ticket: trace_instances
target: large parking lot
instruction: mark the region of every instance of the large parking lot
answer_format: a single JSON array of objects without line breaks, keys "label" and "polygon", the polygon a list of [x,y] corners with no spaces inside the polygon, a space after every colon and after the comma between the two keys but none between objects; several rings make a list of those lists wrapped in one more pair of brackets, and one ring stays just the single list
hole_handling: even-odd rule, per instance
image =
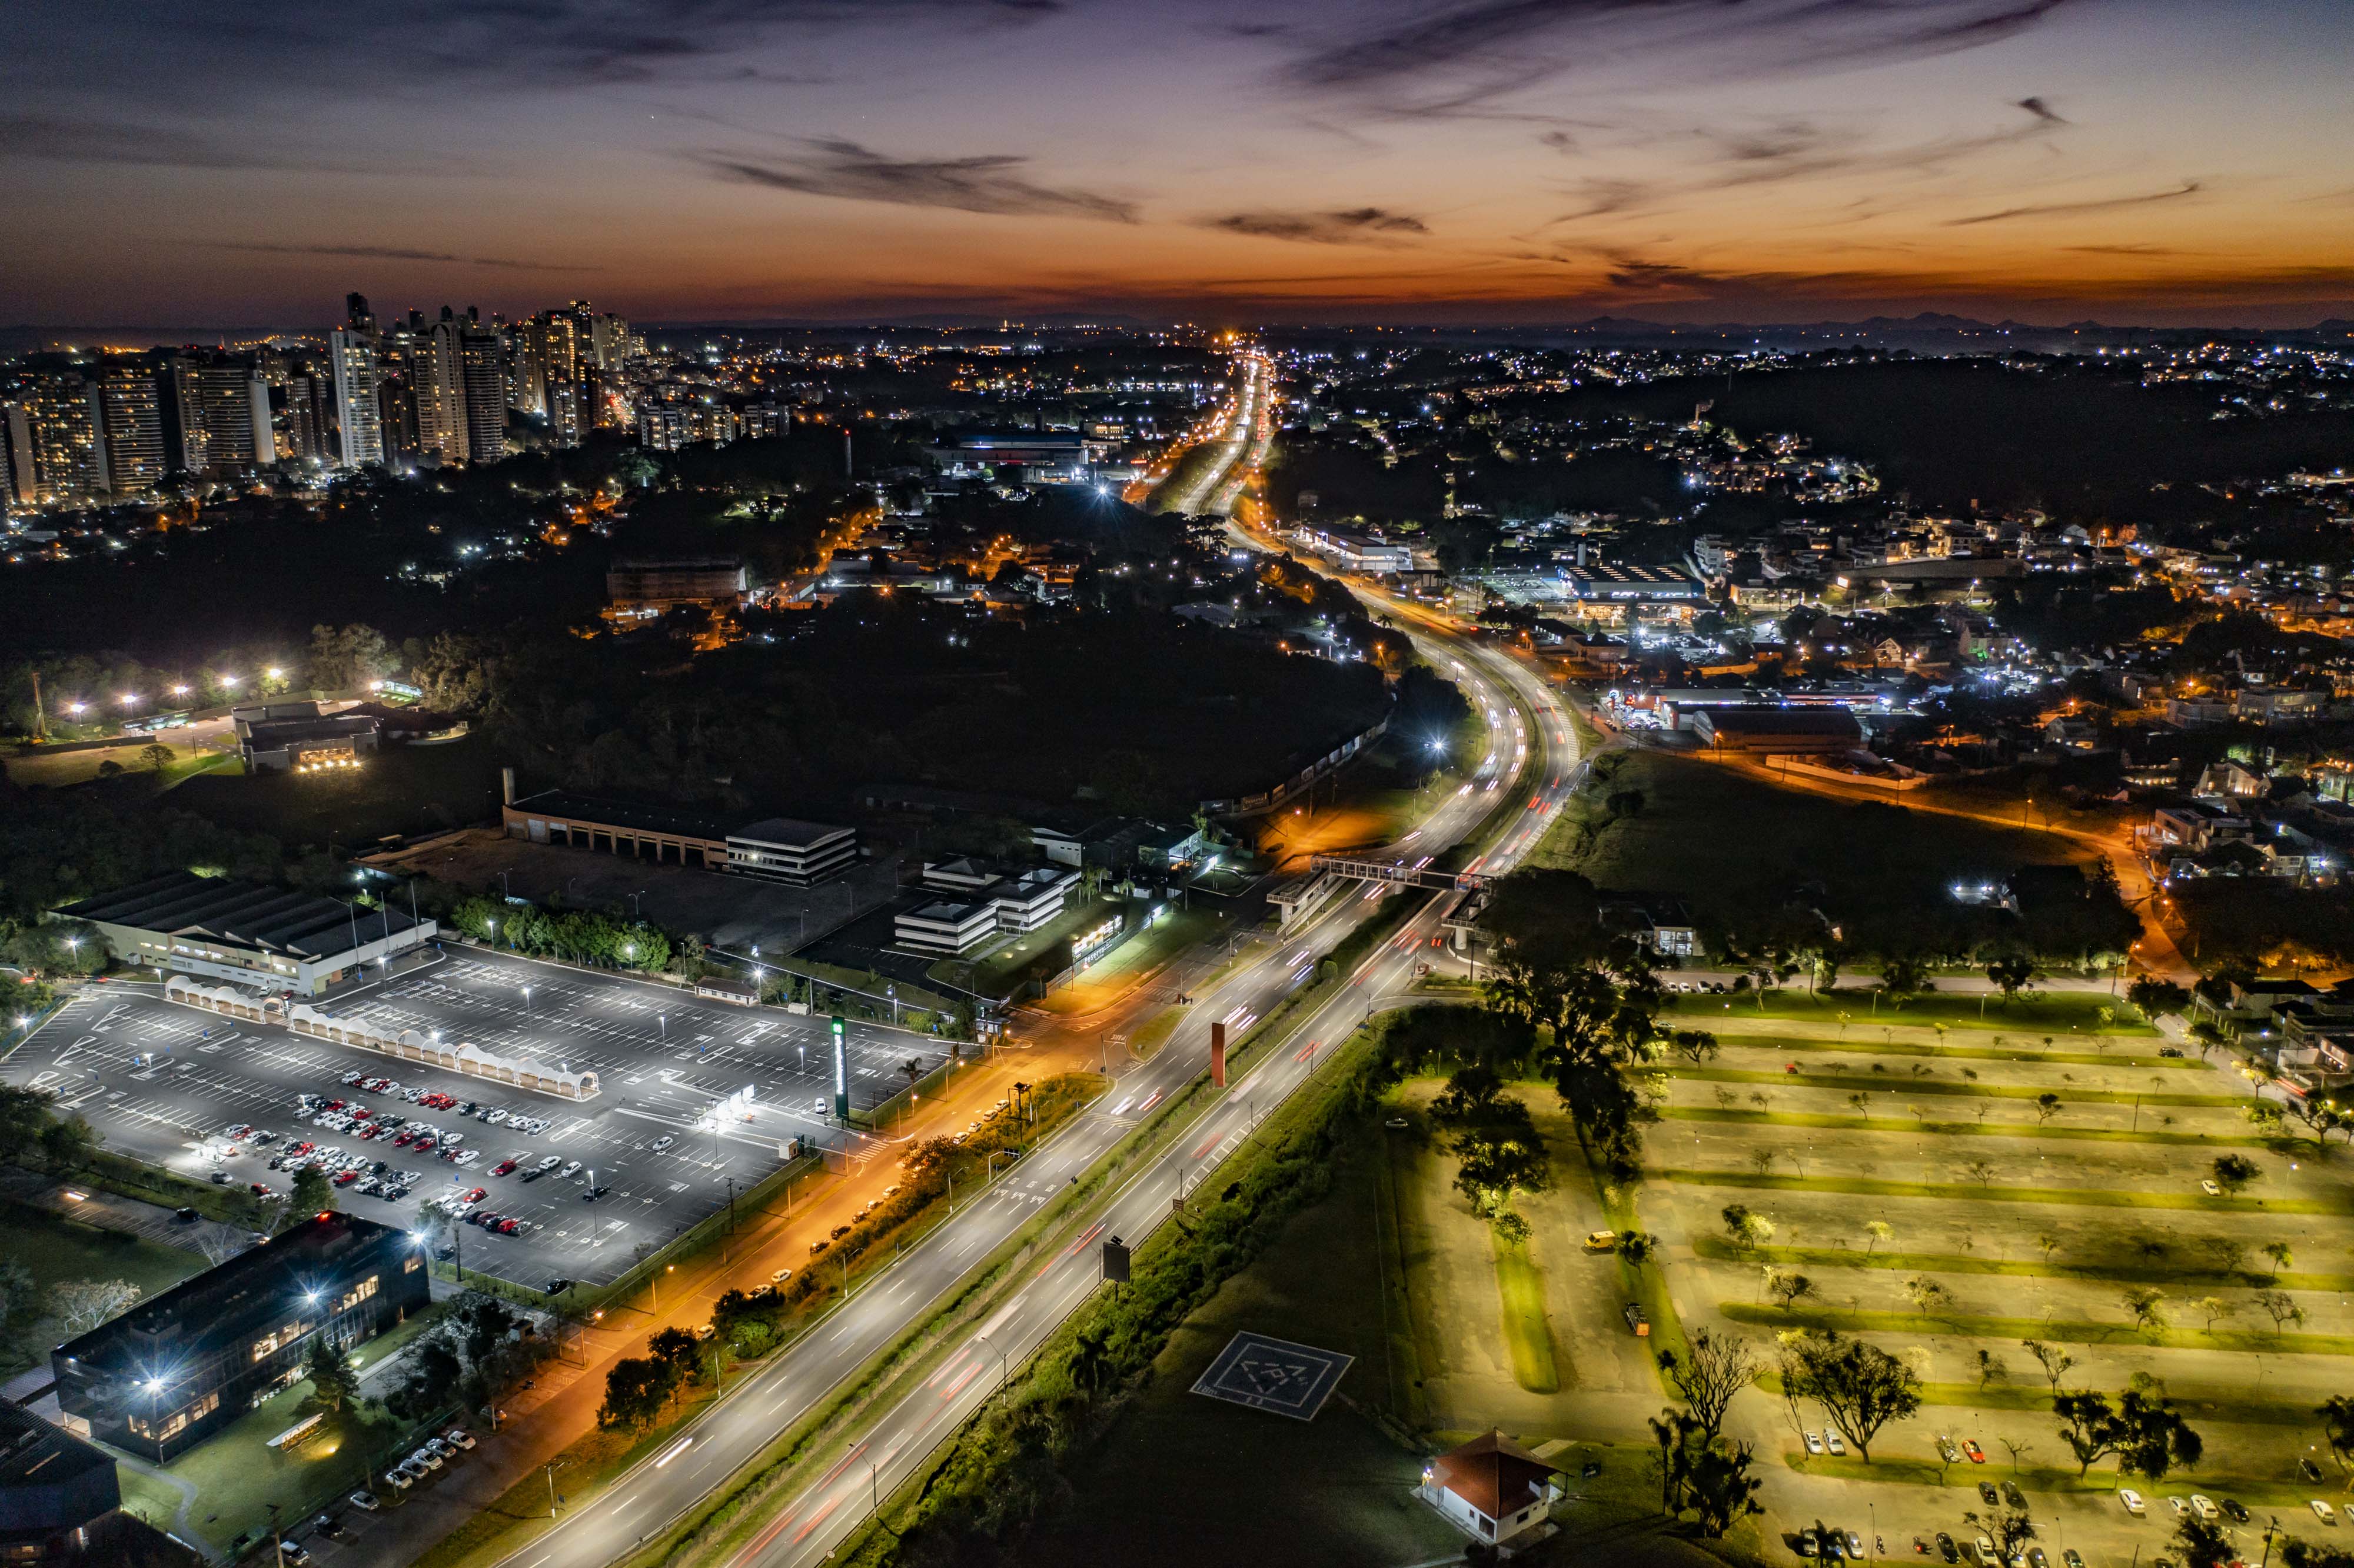
[{"label": "large parking lot", "polygon": [[[464,948],[324,1001],[323,1010],[599,1072],[601,1093],[578,1105],[167,1002],[155,986],[95,985],[18,1047],[0,1068],[7,1082],[50,1091],[89,1120],[108,1146],[193,1176],[290,1190],[291,1172],[270,1166],[304,1142],[355,1175],[342,1187],[341,1206],[389,1223],[418,1224],[426,1205],[485,1188],[481,1208],[518,1221],[514,1234],[471,1226],[460,1235],[466,1266],[534,1287],[557,1277],[600,1283],[709,1213],[779,1167],[786,1139],[841,1139],[818,1108],[832,1090],[828,1020],[698,1001],[670,988]],[[940,1042],[854,1022],[848,1032],[853,1107],[870,1107],[907,1086],[904,1064],[938,1065]],[[749,1114],[721,1118],[716,1107],[749,1088]],[[355,1073],[395,1086],[372,1091],[343,1081]],[[371,1128],[396,1116],[403,1125],[369,1138]]]}]

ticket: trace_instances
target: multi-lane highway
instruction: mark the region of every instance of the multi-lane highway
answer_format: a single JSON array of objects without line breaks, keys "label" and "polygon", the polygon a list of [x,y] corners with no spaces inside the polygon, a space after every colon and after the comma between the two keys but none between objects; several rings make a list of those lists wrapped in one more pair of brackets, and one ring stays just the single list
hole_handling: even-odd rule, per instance
[{"label": "multi-lane highway", "polygon": [[[1204,1075],[1213,1020],[1236,1033],[1314,978],[1319,959],[1371,910],[1367,899],[1344,895],[1268,950],[1201,992],[1183,1023],[1154,1058],[1128,1073],[1101,1103],[867,1285],[811,1337],[776,1358],[665,1449],[511,1559],[517,1568],[598,1568],[686,1510],[907,1325],[920,1319],[955,1283],[1161,1103]],[[848,1454],[781,1511],[738,1561],[769,1568],[815,1562],[826,1554],[1099,1283],[1098,1238],[1110,1234],[1139,1243],[1171,1212],[1172,1202],[1229,1155],[1258,1118],[1307,1079],[1384,998],[1402,992],[1457,894],[1387,893],[1426,901],[1401,928],[1174,1145],[1128,1179],[1093,1228],[1042,1264],[926,1384],[866,1417]],[[1508,656],[1465,641],[1426,641],[1489,719],[1491,753],[1475,779],[1387,853],[1403,862],[1445,851],[1505,806],[1479,858],[1484,870],[1501,873],[1519,860],[1574,785],[1572,733],[1551,692]]]},{"label": "multi-lane highway", "polygon": [[1165,510],[1180,513],[1225,514],[1230,511],[1239,488],[1270,438],[1269,396],[1271,378],[1267,363],[1256,354],[1246,354],[1238,360],[1243,371],[1241,383],[1220,424],[1207,439],[1215,450],[1214,459],[1167,494]]}]

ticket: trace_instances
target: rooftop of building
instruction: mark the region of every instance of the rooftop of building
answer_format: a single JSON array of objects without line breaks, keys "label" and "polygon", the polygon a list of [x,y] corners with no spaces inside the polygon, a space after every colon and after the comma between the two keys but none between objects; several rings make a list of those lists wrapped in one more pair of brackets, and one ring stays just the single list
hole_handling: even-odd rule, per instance
[{"label": "rooftop of building", "polygon": [[779,849],[810,850],[854,833],[852,828],[781,817],[765,819],[728,831],[727,838]]},{"label": "rooftop of building", "polygon": [[1495,1430],[1435,1458],[1430,1470],[1433,1483],[1455,1494],[1490,1520],[1499,1520],[1526,1507],[1542,1496],[1544,1484],[1559,1468]]},{"label": "rooftop of building", "polygon": [[56,913],[69,917],[144,930],[210,937],[228,944],[305,959],[351,951],[357,945],[410,930],[417,923],[407,914],[388,906],[361,913],[339,900],[236,879],[207,877],[184,871],[166,874],[62,907]]},{"label": "rooftop of building", "polygon": [[524,814],[578,821],[633,831],[716,842],[725,840],[733,830],[728,821],[692,810],[610,800],[558,789],[546,790],[517,800],[508,809]]},{"label": "rooftop of building", "polygon": [[[336,1279],[344,1261],[374,1243],[405,1236],[405,1231],[357,1216],[328,1210],[139,1304],[130,1311],[56,1348],[58,1355],[113,1372],[183,1336],[198,1337],[218,1326],[242,1325],[241,1314],[266,1302],[278,1308],[323,1293]],[[163,1370],[143,1366],[133,1369],[157,1376]]]},{"label": "rooftop of building", "polygon": [[0,1490],[35,1486],[53,1487],[89,1471],[114,1467],[114,1458],[101,1448],[69,1434],[8,1400],[0,1400]]}]

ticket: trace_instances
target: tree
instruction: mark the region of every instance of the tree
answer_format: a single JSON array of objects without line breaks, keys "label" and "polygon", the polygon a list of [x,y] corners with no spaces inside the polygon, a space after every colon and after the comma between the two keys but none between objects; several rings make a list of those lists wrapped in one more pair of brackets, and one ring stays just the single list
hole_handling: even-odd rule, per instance
[{"label": "tree", "polygon": [[2217,1320],[2227,1320],[2238,1312],[2237,1303],[2211,1295],[2192,1300],[2190,1304],[2191,1309],[2201,1315],[2205,1330],[2211,1332]]},{"label": "tree", "polygon": [[2091,1392],[2056,1396],[2053,1409],[2063,1438],[2080,1461],[2080,1478],[2094,1461],[2111,1453],[2118,1457],[2120,1473],[2140,1475],[2154,1482],[2161,1480],[2174,1467],[2194,1467],[2203,1455],[2203,1440],[2176,1412],[2169,1399],[2130,1388],[2113,1408],[2105,1394]]},{"label": "tree", "polygon": [[2184,1568],[2222,1568],[2237,1560],[2237,1552],[2219,1525],[2208,1521],[2194,1512],[2183,1515],[2178,1522],[2174,1539],[2181,1551]]},{"label": "tree", "polygon": [[1827,1331],[1795,1334],[1786,1344],[1782,1373],[1788,1387],[1819,1404],[1868,1465],[1871,1461],[1870,1444],[1888,1421],[1910,1417],[1921,1407],[1921,1382],[1910,1367],[1875,1346]]},{"label": "tree", "polygon": [[1618,1234],[1616,1245],[1619,1255],[1630,1265],[1638,1266],[1656,1254],[1658,1241],[1655,1235],[1638,1229],[1630,1229]]},{"label": "tree", "polygon": [[2268,1284],[2276,1281],[2279,1274],[2289,1267],[2294,1259],[2291,1245],[2285,1241],[2276,1239],[2264,1245],[2259,1249],[2274,1266],[2268,1277]]},{"label": "tree", "polygon": [[2190,1005],[2191,994],[2188,989],[2177,983],[2151,976],[2145,976],[2135,980],[2126,990],[2126,1000],[2147,1017],[2154,1021],[2166,1016],[2183,1014]]},{"label": "tree", "polygon": [[2199,1244],[2215,1267],[2216,1272],[2228,1276],[2239,1273],[2248,1253],[2246,1244],[2239,1238],[2228,1235],[2208,1235],[2201,1237]]},{"label": "tree", "polygon": [[2035,1102],[2035,1109],[2039,1126],[2041,1127],[2063,1108],[2062,1103],[2055,1092],[2044,1092],[2038,1096]]},{"label": "tree", "polygon": [[404,1381],[386,1399],[387,1406],[405,1419],[414,1421],[444,1407],[464,1373],[464,1362],[444,1335],[430,1331],[411,1348],[404,1359]]},{"label": "tree", "polygon": [[175,758],[175,754],[171,747],[159,742],[151,744],[142,748],[138,754],[151,771],[160,772]]},{"label": "tree", "polygon": [[640,1429],[659,1418],[674,1388],[675,1374],[670,1367],[652,1358],[625,1358],[616,1362],[609,1372],[605,1399],[598,1413],[599,1425],[609,1428]]},{"label": "tree", "polygon": [[1787,1312],[1799,1301],[1817,1294],[1817,1287],[1808,1277],[1795,1272],[1769,1271],[1767,1291]]},{"label": "tree", "polygon": [[50,1310],[69,1334],[77,1335],[90,1330],[122,1314],[144,1295],[140,1287],[123,1279],[100,1281],[84,1279],[62,1282],[51,1289]]},{"label": "tree", "polygon": [[2047,1267],[2052,1255],[2060,1244],[2060,1238],[2049,1232],[2041,1232],[2035,1236],[2034,1241],[2041,1253]]},{"label": "tree", "polygon": [[1726,1411],[1734,1395],[1753,1383],[1763,1364],[1750,1342],[1729,1335],[1718,1335],[1703,1326],[1689,1335],[1688,1352],[1681,1357],[1672,1349],[1660,1351],[1657,1360],[1661,1370],[1690,1408],[1706,1436],[1712,1440],[1721,1432]]},{"label": "tree", "polygon": [[1519,1192],[1542,1192],[1551,1186],[1550,1152],[1532,1126],[1524,1131],[1508,1131],[1500,1128],[1484,1126],[1467,1129],[1450,1147],[1461,1162],[1454,1185],[1465,1195],[1476,1215],[1491,1220],[1509,1211],[1513,1195]]},{"label": "tree", "polygon": [[1745,1441],[1717,1441],[1702,1447],[1687,1467],[1686,1496],[1695,1513],[1695,1529],[1712,1539],[1722,1537],[1738,1520],[1765,1512],[1763,1505],[1755,1500],[1763,1482],[1750,1473],[1754,1461],[1753,1446]]},{"label": "tree", "polygon": [[1744,1205],[1736,1203],[1725,1206],[1720,1213],[1730,1237],[1735,1246],[1744,1252],[1753,1251],[1771,1239],[1776,1231],[1773,1223],[1765,1216],[1755,1213]]},{"label": "tree", "polygon": [[44,1165],[52,1171],[67,1172],[79,1169],[88,1159],[90,1151],[97,1141],[96,1135],[86,1120],[77,1113],[50,1122],[40,1131],[39,1141]]},{"label": "tree", "polygon": [[705,1378],[704,1361],[699,1341],[686,1330],[674,1327],[664,1327],[648,1337],[648,1349],[651,1358],[668,1370],[673,1392],[684,1382],[702,1383]]},{"label": "tree", "polygon": [[2021,1340],[2021,1346],[2039,1362],[2054,1396],[2058,1395],[2060,1384],[2065,1374],[2077,1363],[2072,1354],[2062,1348],[2041,1340],[2029,1339]]},{"label": "tree", "polygon": [[1997,1169],[1988,1160],[1982,1159],[1972,1161],[1962,1167],[1962,1172],[1975,1181],[1983,1188],[1989,1187]]},{"label": "tree", "polygon": [[2354,1552],[2332,1545],[2312,1543],[2295,1537],[2282,1537],[2280,1557],[2285,1568],[2354,1568]]},{"label": "tree", "polygon": [[305,1217],[334,1209],[336,1192],[324,1170],[316,1166],[307,1166],[295,1173],[292,1187],[292,1196],[287,1213],[287,1223],[294,1223],[294,1216]]},{"label": "tree", "polygon": [[1925,991],[1929,984],[1928,967],[1919,957],[1908,954],[1886,957],[1882,959],[1881,990],[1889,995],[1893,1002],[1900,1005]]},{"label": "tree", "polygon": [[1919,1276],[1906,1279],[1903,1287],[1906,1295],[1917,1310],[1926,1316],[1946,1309],[1951,1304],[1951,1291],[1941,1282]]},{"label": "tree", "polygon": [[2022,1510],[2006,1510],[1999,1513],[1989,1515],[1983,1522],[2000,1549],[2001,1557],[2006,1561],[2020,1553],[2025,1546],[2038,1537],[2038,1531],[2031,1516]]},{"label": "tree", "polygon": [[2138,1329],[2150,1331],[2161,1330],[2168,1326],[2168,1319],[2163,1308],[2166,1295],[2155,1287],[2137,1285],[2126,1287],[2120,1294],[2121,1303]]},{"label": "tree", "polygon": [[307,1408],[337,1414],[358,1404],[359,1399],[358,1377],[347,1360],[324,1332],[314,1336],[305,1363],[305,1374],[311,1384],[311,1393],[304,1401]]},{"label": "tree", "polygon": [[2062,1438],[2080,1463],[2080,1478],[2088,1473],[2091,1463],[2117,1451],[2127,1437],[2105,1395],[2093,1392],[2054,1395],[2053,1411]]},{"label": "tree", "polygon": [[1999,1357],[1988,1350],[1981,1348],[1975,1353],[1979,1373],[1979,1385],[1982,1391],[1994,1383],[2008,1383],[2009,1376],[2009,1367]]},{"label": "tree", "polygon": [[2332,1395],[2314,1411],[2321,1422],[2324,1438],[2343,1473],[2354,1474],[2354,1398],[2343,1395]]},{"label": "tree", "polygon": [[1698,1030],[1678,1030],[1670,1036],[1674,1050],[1697,1067],[1718,1054],[1719,1046],[1715,1036],[1709,1032]]},{"label": "tree", "polygon": [[1865,1228],[1868,1237],[1867,1256],[1869,1257],[1877,1245],[1892,1241],[1894,1234],[1893,1227],[1885,1221],[1875,1219],[1866,1223]]},{"label": "tree", "polygon": [[2000,990],[2007,1002],[2016,999],[2020,991],[2040,976],[2040,971],[2031,959],[2023,955],[2011,955],[1997,959],[1987,965],[1985,970],[1988,980]]},{"label": "tree", "polygon": [[2306,1317],[2306,1310],[2285,1292],[2275,1289],[2266,1289],[2255,1292],[2254,1302],[2274,1320],[2275,1333],[2285,1332],[2290,1325],[2302,1326]]},{"label": "tree", "polygon": [[2227,1153],[2215,1158],[2211,1168],[2212,1178],[2226,1193],[2235,1196],[2252,1182],[2261,1178],[2263,1171],[2251,1159],[2236,1153]]}]

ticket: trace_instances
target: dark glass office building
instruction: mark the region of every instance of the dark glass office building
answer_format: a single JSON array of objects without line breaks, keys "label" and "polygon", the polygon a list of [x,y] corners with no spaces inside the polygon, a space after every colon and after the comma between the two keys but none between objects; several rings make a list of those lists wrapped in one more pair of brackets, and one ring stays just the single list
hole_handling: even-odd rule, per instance
[{"label": "dark glass office building", "polygon": [[51,1352],[63,1424],[69,1431],[164,1462],[300,1379],[313,1341],[320,1334],[345,1351],[392,1327],[429,1301],[429,1276],[423,1252],[408,1232],[338,1213],[326,1212],[159,1296]]}]

